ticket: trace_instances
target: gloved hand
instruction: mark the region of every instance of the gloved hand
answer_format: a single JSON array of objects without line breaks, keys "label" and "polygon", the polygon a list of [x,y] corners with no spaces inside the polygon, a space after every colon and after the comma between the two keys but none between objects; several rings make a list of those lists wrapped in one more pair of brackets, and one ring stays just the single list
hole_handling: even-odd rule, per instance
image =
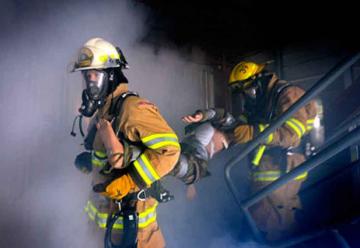
[{"label": "gloved hand", "polygon": [[240,125],[234,129],[234,138],[236,143],[238,143],[242,144],[247,142],[253,139],[254,137],[254,127],[250,125]]},{"label": "gloved hand", "polygon": [[92,171],[91,154],[90,152],[83,152],[76,156],[74,163],[76,168],[80,170],[82,172],[86,174],[88,174]]},{"label": "gloved hand", "polygon": [[105,196],[110,198],[119,200],[126,196],[130,191],[135,189],[136,187],[135,183],[133,181],[129,175],[124,175],[114,180],[109,183],[105,183],[97,184],[93,186],[93,191],[99,193],[100,193]]},{"label": "gloved hand", "polygon": [[163,203],[170,201],[174,199],[174,196],[167,190],[163,187],[160,181],[155,181],[148,190],[148,194],[156,199],[158,202]]}]

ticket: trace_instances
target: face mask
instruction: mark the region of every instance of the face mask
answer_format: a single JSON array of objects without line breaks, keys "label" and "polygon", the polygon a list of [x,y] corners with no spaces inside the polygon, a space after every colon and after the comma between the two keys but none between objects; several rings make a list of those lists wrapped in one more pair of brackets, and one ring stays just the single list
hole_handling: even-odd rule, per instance
[{"label": "face mask", "polygon": [[104,105],[108,89],[109,82],[108,78],[108,74],[104,71],[92,70],[83,71],[83,76],[85,81],[86,87],[82,93],[82,104],[79,110],[81,114],[87,117],[91,117],[96,111],[96,110]]},{"label": "face mask", "polygon": [[89,97],[93,100],[99,100],[105,97],[107,92],[109,81],[108,73],[104,71],[94,70],[87,70],[82,72],[86,86],[86,90]]},{"label": "face mask", "polygon": [[233,110],[234,112],[234,109],[237,114],[242,114],[245,112],[249,113],[254,111],[258,103],[260,96],[259,96],[261,92],[261,87],[260,82],[256,79],[252,79],[241,84],[237,84],[237,88],[235,84],[231,89],[232,89],[233,106]]}]

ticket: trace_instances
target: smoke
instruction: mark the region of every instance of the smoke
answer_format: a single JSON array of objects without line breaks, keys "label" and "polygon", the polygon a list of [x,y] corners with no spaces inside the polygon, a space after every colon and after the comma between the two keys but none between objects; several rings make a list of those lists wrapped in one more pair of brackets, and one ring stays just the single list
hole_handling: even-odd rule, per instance
[{"label": "smoke", "polygon": [[[92,37],[101,37],[114,43],[122,49],[129,63],[131,69],[124,71],[130,82],[130,88],[156,104],[165,118],[181,137],[183,125],[180,121],[181,116],[203,107],[203,93],[201,83],[201,76],[206,67],[200,64],[191,62],[191,58],[200,61],[205,60],[201,52],[190,57],[172,49],[169,44],[165,48],[152,46],[141,42],[148,31],[148,10],[135,2],[110,0],[100,1],[12,1],[6,0],[1,2],[0,19],[2,26],[2,34],[0,44],[0,113],[1,117],[0,130],[0,159],[2,171],[0,175],[0,247],[102,247],[103,233],[89,223],[83,209],[87,200],[91,179],[77,171],[73,165],[74,156],[82,150],[80,137],[73,139],[69,134],[73,119],[80,104],[81,88],[81,78],[79,73],[68,73],[68,69],[78,50],[85,41]],[[238,214],[231,215],[237,208],[229,195],[224,193],[222,199],[212,197],[218,189],[227,192],[224,184],[221,165],[216,165],[215,181],[208,180],[197,187],[199,195],[195,201],[189,203],[184,196],[184,186],[170,177],[166,182],[177,198],[174,202],[159,207],[159,221],[168,243],[169,247],[193,247],[196,243],[203,247],[218,247],[230,240],[229,247],[235,246],[241,226],[231,221],[242,217]],[[191,227],[204,228],[200,231],[191,231]],[[207,239],[206,242],[199,242],[196,238]],[[213,241],[209,236],[217,233]],[[208,223],[210,215],[215,217]],[[191,233],[199,236],[192,238]]]},{"label": "smoke", "polygon": [[227,248],[239,248],[237,247],[246,248],[267,248],[268,246],[263,245],[259,245],[258,243],[251,241],[245,242],[247,241],[241,242],[240,242],[234,239],[230,236],[229,235],[225,235],[225,236],[217,238],[214,238],[212,242],[209,247],[210,248],[226,247]]}]

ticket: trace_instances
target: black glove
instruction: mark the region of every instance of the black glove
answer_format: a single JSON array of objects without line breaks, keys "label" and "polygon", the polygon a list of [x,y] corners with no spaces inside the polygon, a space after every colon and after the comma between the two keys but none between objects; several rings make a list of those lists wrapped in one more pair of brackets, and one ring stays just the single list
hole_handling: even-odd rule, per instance
[{"label": "black glove", "polygon": [[93,186],[93,191],[97,193],[101,193],[106,191],[106,187],[108,186],[108,183],[100,183]]},{"label": "black glove", "polygon": [[83,152],[76,156],[74,163],[76,168],[83,172],[83,173],[88,174],[92,171],[91,154],[90,152]]},{"label": "black glove", "polygon": [[163,203],[170,201],[174,199],[174,196],[167,190],[163,187],[160,181],[155,181],[148,190],[149,195],[155,198],[158,202]]}]

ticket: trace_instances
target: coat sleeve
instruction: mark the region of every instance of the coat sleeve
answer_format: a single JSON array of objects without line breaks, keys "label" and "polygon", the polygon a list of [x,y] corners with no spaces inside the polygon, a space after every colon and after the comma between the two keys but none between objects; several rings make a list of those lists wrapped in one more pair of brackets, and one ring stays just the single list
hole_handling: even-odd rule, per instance
[{"label": "coat sleeve", "polygon": [[[264,143],[270,146],[280,146],[286,148],[299,146],[302,136],[310,130],[316,114],[316,109],[315,102],[311,101],[308,105],[302,108],[297,112],[280,127],[267,137]],[[277,106],[276,113],[278,116],[282,114],[304,94],[304,91],[298,87],[293,86],[286,89],[281,94]],[[269,125],[260,123],[255,125],[241,125],[236,128],[234,132],[235,139],[237,143],[244,143],[250,141],[266,128]]]},{"label": "coat sleeve", "polygon": [[[310,103],[303,107],[298,111],[279,128],[272,134],[268,138],[267,142],[269,145],[278,146],[285,147],[283,148],[295,147],[299,145],[301,141],[301,139],[307,132],[311,130],[313,122],[317,112],[316,109],[316,105],[314,101],[311,101]],[[293,86],[286,89],[284,91],[280,96],[279,101],[277,108],[277,114],[280,115],[286,111],[291,106],[303,96],[305,92],[301,88]]]},{"label": "coat sleeve", "polygon": [[146,100],[138,98],[134,101],[134,97],[127,105],[122,114],[122,121],[123,125],[120,127],[125,136],[130,140],[134,142],[141,142],[145,148],[143,152],[129,167],[129,173],[136,185],[140,188],[148,187],[154,182],[169,173],[174,167],[180,155],[180,147],[177,136],[164,119],[159,112],[156,106]]}]

